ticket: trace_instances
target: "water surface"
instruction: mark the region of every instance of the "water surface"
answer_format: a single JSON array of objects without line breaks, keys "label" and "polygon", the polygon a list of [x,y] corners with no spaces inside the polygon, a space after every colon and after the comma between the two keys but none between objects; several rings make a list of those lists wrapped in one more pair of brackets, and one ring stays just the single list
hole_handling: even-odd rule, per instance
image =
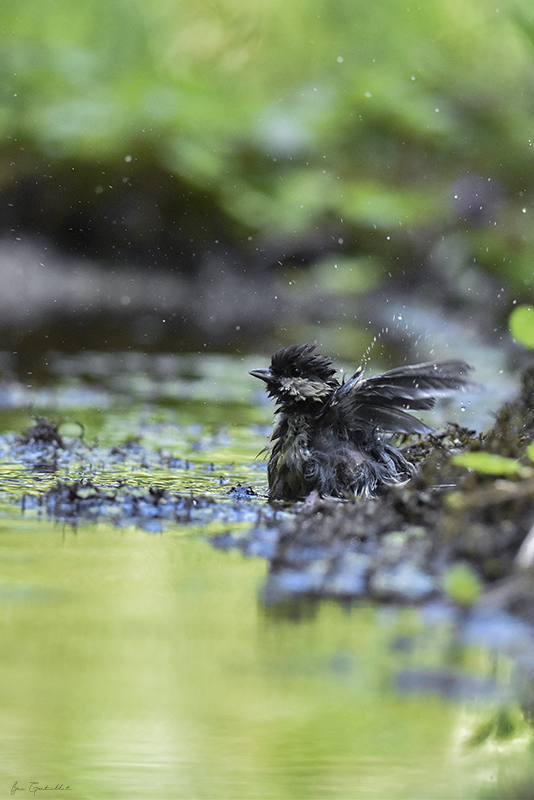
[{"label": "water surface", "polygon": [[[177,467],[163,468],[159,456],[145,464],[106,466],[104,456],[91,467],[74,463],[40,474],[25,463],[3,463],[0,529],[0,792],[28,798],[31,783],[67,787],[45,795],[75,798],[154,798],[186,800],[358,798],[475,798],[527,768],[530,733],[514,693],[514,666],[507,654],[473,640],[458,645],[453,617],[438,610],[433,620],[413,609],[346,607],[330,601],[266,608],[260,600],[267,562],[212,548],[207,539],[213,533],[247,527],[251,522],[211,519],[208,527],[167,522],[156,536],[130,524],[120,527],[107,522],[59,524],[34,507],[22,514],[18,503],[25,492],[37,497],[58,479],[73,480],[85,475],[110,486],[126,478],[133,486],[161,485],[173,491],[203,491],[227,503],[228,487],[242,481],[263,492],[266,466],[253,458],[263,445],[271,409],[253,404],[243,366],[230,358],[213,386],[213,371],[189,365],[190,377],[182,384],[178,372],[159,379],[132,369],[121,375],[102,368],[91,384],[75,374],[66,374],[53,389],[32,388],[43,400],[36,409],[69,419],[65,434],[76,436],[76,423],[81,423],[89,440],[97,439],[103,454],[135,436],[148,452],[175,456]],[[3,430],[30,425],[27,409],[13,402],[3,410]],[[506,715],[506,737],[495,721]],[[254,508],[264,506],[262,496],[252,501]]]}]

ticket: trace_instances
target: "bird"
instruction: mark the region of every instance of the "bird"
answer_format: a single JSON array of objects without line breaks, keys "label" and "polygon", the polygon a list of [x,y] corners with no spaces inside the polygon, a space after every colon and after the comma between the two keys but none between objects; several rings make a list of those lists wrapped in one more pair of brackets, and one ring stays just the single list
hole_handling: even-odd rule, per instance
[{"label": "bird", "polygon": [[316,344],[294,344],[280,349],[273,355],[269,368],[251,369],[249,374],[265,382],[268,395],[275,400],[276,407],[273,431],[266,450],[269,454],[268,467],[269,500],[291,503],[313,497],[351,499],[359,497],[373,498],[382,494],[392,485],[405,483],[414,475],[415,468],[392,441],[392,434],[430,434],[435,430],[407,411],[431,410],[437,399],[473,387],[466,376],[472,369],[465,361],[458,359],[401,366],[365,379],[361,365],[349,379],[340,383],[331,357],[316,353]]}]

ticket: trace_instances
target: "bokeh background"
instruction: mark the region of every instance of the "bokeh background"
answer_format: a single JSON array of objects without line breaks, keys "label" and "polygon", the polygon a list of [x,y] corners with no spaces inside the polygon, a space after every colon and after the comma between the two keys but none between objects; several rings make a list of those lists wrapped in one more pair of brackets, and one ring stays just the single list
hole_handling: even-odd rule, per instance
[{"label": "bokeh background", "polygon": [[400,319],[409,332],[424,329],[431,309],[446,308],[490,332],[505,325],[513,304],[532,300],[534,117],[534,8],[529,0],[438,0],[412,5],[406,0],[266,0],[244,3],[240,0],[85,0],[3,0],[0,9],[0,324],[4,369],[46,377],[47,352],[85,350],[262,351],[300,339],[318,340],[339,356],[355,359],[375,332]]},{"label": "bokeh background", "polygon": [[[347,369],[362,359],[396,367],[406,359],[465,357],[486,391],[431,412],[437,429],[452,418],[479,430],[489,427],[528,355],[509,334],[534,348],[533,243],[534,195],[534,5],[531,0],[108,0],[0,0],[0,585],[0,787],[26,789],[30,780],[69,783],[78,797],[226,800],[371,797],[409,798],[532,797],[532,633],[512,620],[452,611],[359,607],[331,602],[270,606],[263,587],[275,539],[253,540],[259,559],[214,549],[205,538],[216,532],[238,538],[267,519],[265,461],[256,457],[271,430],[272,406],[249,372],[282,344],[312,340]],[[407,531],[394,529],[380,545],[376,586],[403,585],[411,598],[430,580],[419,563],[420,519],[433,512],[426,495],[406,503]],[[484,551],[485,574],[501,575],[487,538],[497,529],[508,544],[520,535],[508,517],[496,528],[511,503],[498,494],[464,541],[470,564]],[[339,592],[364,581],[358,551],[332,556],[302,556],[302,572],[287,570],[295,592],[324,568]],[[159,518],[162,491],[186,497],[196,512],[187,524]],[[68,446],[32,441],[31,415],[56,421]],[[90,522],[79,524],[61,498],[81,506],[94,495],[101,499]],[[236,502],[230,486],[257,488],[259,498]],[[402,560],[405,535],[414,543],[414,563]],[[516,483],[521,510],[530,477]],[[113,500],[131,491],[119,516]]]}]

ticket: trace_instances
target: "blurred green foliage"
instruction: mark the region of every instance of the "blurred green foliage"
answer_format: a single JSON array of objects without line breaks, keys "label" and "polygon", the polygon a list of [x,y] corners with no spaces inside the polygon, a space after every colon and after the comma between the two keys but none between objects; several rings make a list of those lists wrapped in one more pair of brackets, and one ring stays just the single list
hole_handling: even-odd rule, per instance
[{"label": "blurred green foliage", "polygon": [[531,468],[523,466],[518,460],[487,452],[464,452],[451,457],[454,464],[455,464],[485,475],[505,476],[510,478],[517,477],[528,478],[532,476],[532,472]]},{"label": "blurred green foliage", "polygon": [[[239,0],[159,0],[149,4],[136,0],[24,0],[4,0],[0,8],[1,132],[0,187],[12,178],[22,146],[53,159],[117,160],[117,166],[149,152],[156,164],[215,196],[227,215],[252,233],[300,233],[320,225],[341,223],[386,234],[420,228],[439,230],[451,225],[472,230],[471,251],[480,264],[507,279],[518,292],[532,284],[534,119],[534,9],[530,0],[507,0],[497,5],[486,0],[445,0],[412,5],[403,0],[305,0],[246,2]],[[464,184],[462,197],[454,196],[455,180],[466,175],[497,188],[490,201],[480,194],[483,183]],[[485,210],[477,215],[479,198]]]},{"label": "blurred green foliage", "polygon": [[475,604],[482,592],[482,583],[472,566],[466,563],[458,563],[448,569],[443,580],[443,587],[446,593],[451,600],[459,605],[469,607]]},{"label": "blurred green foliage", "polygon": [[512,335],[514,339],[529,348],[534,349],[534,309],[532,306],[522,305],[515,308],[511,314],[509,320],[509,324]]}]

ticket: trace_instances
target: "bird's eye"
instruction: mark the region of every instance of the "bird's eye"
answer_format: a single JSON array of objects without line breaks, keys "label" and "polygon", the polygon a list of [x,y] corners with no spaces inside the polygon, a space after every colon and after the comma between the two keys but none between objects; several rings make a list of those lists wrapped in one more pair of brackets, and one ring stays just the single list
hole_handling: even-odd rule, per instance
[{"label": "bird's eye", "polygon": [[291,376],[294,377],[298,377],[301,375],[301,371],[300,368],[296,367],[293,367],[291,370]]}]

